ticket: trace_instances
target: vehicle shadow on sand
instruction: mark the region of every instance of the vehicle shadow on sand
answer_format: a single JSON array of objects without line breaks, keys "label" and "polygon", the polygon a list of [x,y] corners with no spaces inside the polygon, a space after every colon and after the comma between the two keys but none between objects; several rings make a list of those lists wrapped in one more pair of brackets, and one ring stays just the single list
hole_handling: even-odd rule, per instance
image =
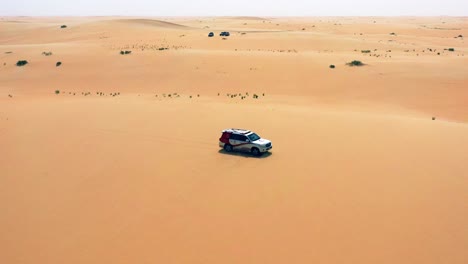
[{"label": "vehicle shadow on sand", "polygon": [[218,151],[218,153],[226,155],[234,156],[238,156],[246,158],[252,158],[261,159],[270,157],[273,154],[270,152],[266,152],[264,153],[260,156],[255,156],[250,153],[246,152],[227,152],[226,150],[222,149]]}]

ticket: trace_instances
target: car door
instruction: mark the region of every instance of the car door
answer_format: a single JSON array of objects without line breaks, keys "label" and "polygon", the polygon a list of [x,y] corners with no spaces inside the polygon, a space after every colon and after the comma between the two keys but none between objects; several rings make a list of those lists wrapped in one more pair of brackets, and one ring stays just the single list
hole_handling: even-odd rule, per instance
[{"label": "car door", "polygon": [[250,149],[250,144],[248,139],[247,136],[243,135],[239,135],[239,145],[240,143],[239,150],[242,151],[249,151]]},{"label": "car door", "polygon": [[229,140],[230,144],[232,145],[234,150],[238,151],[241,150],[241,145],[239,144],[241,144],[239,135],[235,134],[231,134]]}]

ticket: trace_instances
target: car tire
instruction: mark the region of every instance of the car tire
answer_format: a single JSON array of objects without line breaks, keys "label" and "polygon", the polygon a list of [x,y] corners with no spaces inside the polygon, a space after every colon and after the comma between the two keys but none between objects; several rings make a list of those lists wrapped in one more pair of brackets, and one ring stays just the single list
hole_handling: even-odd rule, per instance
[{"label": "car tire", "polygon": [[260,150],[258,148],[254,147],[251,149],[251,151],[252,155],[256,156],[260,156],[261,154]]},{"label": "car tire", "polygon": [[233,147],[229,144],[225,144],[224,146],[224,150],[227,152],[232,152],[233,151]]}]

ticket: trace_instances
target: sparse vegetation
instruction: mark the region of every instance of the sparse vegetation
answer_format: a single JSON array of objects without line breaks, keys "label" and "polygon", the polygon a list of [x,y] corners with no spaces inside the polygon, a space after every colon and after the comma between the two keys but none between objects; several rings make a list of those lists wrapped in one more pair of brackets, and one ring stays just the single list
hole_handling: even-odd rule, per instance
[{"label": "sparse vegetation", "polygon": [[372,51],[370,50],[361,50],[362,53],[369,53]]},{"label": "sparse vegetation", "polygon": [[330,65],[329,68],[334,69],[335,67],[335,65]]},{"label": "sparse vegetation", "polygon": [[124,52],[123,50],[119,52],[121,53],[119,54],[124,55],[131,54],[132,51],[125,50]]},{"label": "sparse vegetation", "polygon": [[396,33],[392,32],[392,33],[389,34],[395,36],[396,36]]},{"label": "sparse vegetation", "polygon": [[42,55],[46,56],[50,56],[54,53],[50,52],[42,52]]},{"label": "sparse vegetation", "polygon": [[349,66],[362,66],[365,64],[358,60],[354,60],[346,64]]},{"label": "sparse vegetation", "polygon": [[55,94],[58,94],[56,95],[60,94],[60,90],[55,90]]},{"label": "sparse vegetation", "polygon": [[28,64],[28,61],[24,60],[19,60],[16,64],[16,66],[20,67],[25,65]]},{"label": "sparse vegetation", "polygon": [[448,51],[453,52],[456,50],[453,48],[449,48]]},{"label": "sparse vegetation", "polygon": [[56,63],[56,67],[62,66],[61,65],[62,63],[60,61]]},{"label": "sparse vegetation", "polygon": [[61,28],[67,28],[67,25],[61,25],[60,29]]}]

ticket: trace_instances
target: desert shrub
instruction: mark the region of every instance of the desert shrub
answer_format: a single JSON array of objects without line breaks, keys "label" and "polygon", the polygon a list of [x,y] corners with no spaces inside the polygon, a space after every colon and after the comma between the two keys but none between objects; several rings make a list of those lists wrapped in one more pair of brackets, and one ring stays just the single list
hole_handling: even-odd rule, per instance
[{"label": "desert shrub", "polygon": [[67,26],[65,25],[61,25],[61,28],[67,28]]},{"label": "desert shrub", "polygon": [[463,35],[458,35],[458,38],[463,38]]},{"label": "desert shrub", "polygon": [[56,95],[60,94],[60,90],[55,90],[55,94],[58,94]]},{"label": "desert shrub", "polygon": [[372,51],[370,50],[361,50],[362,53],[369,53]]},{"label": "desert shrub", "polygon": [[448,51],[453,52],[456,50],[453,48],[449,48]]},{"label": "desert shrub", "polygon": [[29,61],[24,60],[19,60],[16,64],[16,66],[20,66],[18,67],[23,66],[29,63],[27,62]]},{"label": "desert shrub", "polygon": [[394,35],[395,37],[396,33],[392,32],[391,34],[390,32],[390,35]]},{"label": "desert shrub", "polygon": [[62,63],[60,61],[56,63],[56,67],[62,66],[61,65]]},{"label": "desert shrub", "polygon": [[53,55],[52,54],[52,52],[42,52],[42,55],[49,56]]},{"label": "desert shrub", "polygon": [[334,69],[335,67],[335,65],[330,65],[329,68]]},{"label": "desert shrub", "polygon": [[362,66],[365,64],[358,60],[354,60],[346,64],[349,66]]},{"label": "desert shrub", "polygon": [[127,51],[120,51],[120,54],[123,55],[131,54],[132,51],[125,50]]}]

